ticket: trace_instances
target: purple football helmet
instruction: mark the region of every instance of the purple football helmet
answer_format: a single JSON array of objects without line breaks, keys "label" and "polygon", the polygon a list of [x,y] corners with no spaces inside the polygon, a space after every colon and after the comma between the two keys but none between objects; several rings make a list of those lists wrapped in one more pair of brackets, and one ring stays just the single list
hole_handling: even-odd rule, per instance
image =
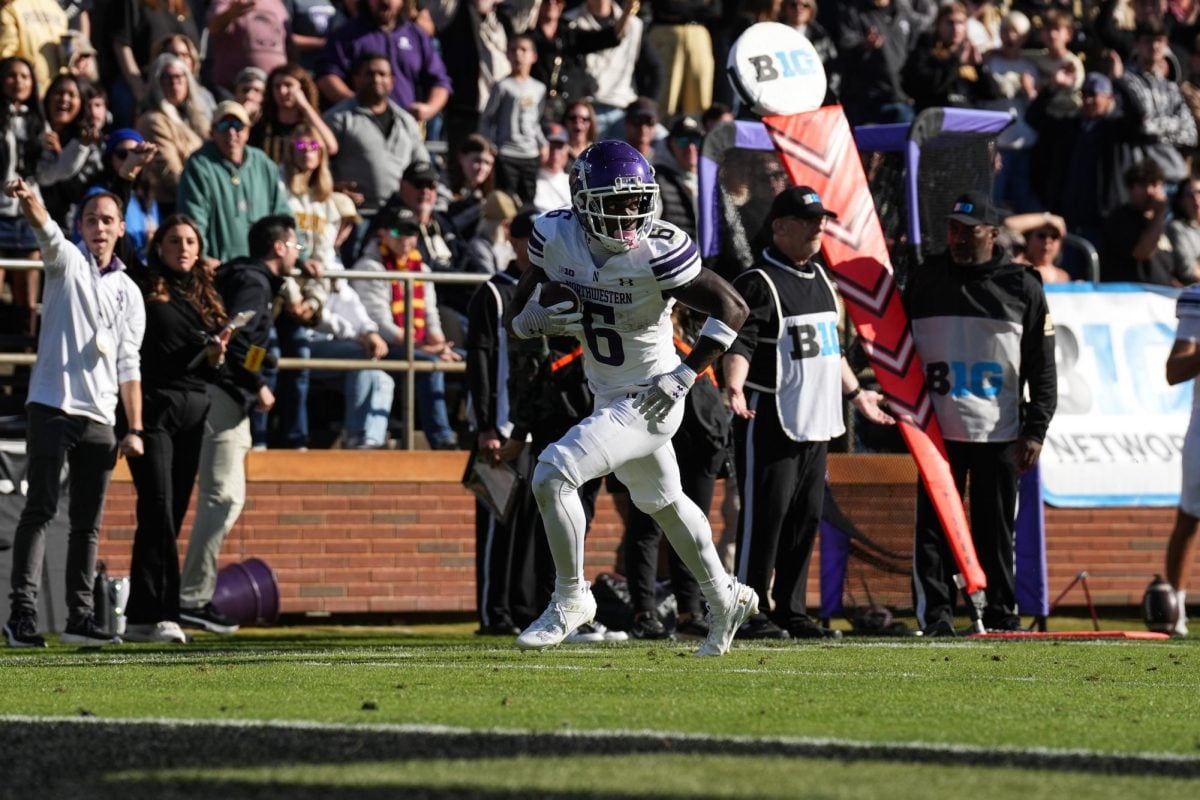
[{"label": "purple football helmet", "polygon": [[659,188],[654,179],[654,170],[640,152],[624,141],[606,140],[593,143],[578,156],[570,172],[570,188],[573,208],[586,232],[614,253],[628,252],[649,234],[657,208]]}]

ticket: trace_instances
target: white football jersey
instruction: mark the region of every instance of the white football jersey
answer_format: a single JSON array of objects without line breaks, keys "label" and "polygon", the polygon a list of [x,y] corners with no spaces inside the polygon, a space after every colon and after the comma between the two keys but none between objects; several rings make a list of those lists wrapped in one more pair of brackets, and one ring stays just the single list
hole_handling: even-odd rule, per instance
[{"label": "white football jersey", "polygon": [[675,301],[662,293],[687,284],[698,276],[702,266],[696,245],[683,231],[666,221],[656,220],[648,237],[627,253],[612,254],[597,268],[586,236],[573,211],[567,208],[550,211],[537,218],[528,246],[531,264],[542,269],[550,279],[570,284],[583,302],[584,352],[585,373],[594,392],[602,394],[646,385],[654,376],[673,370],[681,362],[674,348],[670,313]]}]

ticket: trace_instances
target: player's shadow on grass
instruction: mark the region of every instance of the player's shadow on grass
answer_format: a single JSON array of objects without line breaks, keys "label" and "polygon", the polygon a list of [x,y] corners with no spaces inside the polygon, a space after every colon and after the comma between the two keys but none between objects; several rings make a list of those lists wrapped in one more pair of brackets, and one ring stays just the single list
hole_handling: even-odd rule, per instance
[{"label": "player's shadow on grass", "polygon": [[[1200,759],[1089,755],[1048,751],[1002,751],[899,744],[868,746],[846,743],[778,739],[675,737],[646,734],[614,735],[414,731],[390,727],[343,727],[279,723],[239,724],[124,722],[91,719],[38,721],[0,719],[0,739],[5,765],[0,798],[60,797],[119,798],[126,800],[213,797],[229,800],[275,797],[368,800],[385,797],[470,797],[509,800],[518,797],[633,798],[638,787],[572,788],[569,793],[467,788],[413,785],[355,786],[352,781],[334,786],[299,781],[272,784],[237,778],[230,770],[266,768],[345,766],[453,759],[470,761],[524,757],[648,755],[658,753],[789,757],[1033,769],[1184,778],[1200,778]],[[196,779],[162,773],[177,770],[197,774]]]}]

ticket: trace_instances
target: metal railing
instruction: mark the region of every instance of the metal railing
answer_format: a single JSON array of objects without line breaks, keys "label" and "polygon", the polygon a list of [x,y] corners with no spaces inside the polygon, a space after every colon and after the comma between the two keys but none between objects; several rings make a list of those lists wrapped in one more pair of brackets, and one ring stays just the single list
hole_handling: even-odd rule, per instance
[{"label": "metal railing", "polygon": [[[412,314],[406,314],[404,360],[339,359],[319,358],[278,358],[278,369],[285,370],[347,371],[371,369],[394,373],[405,373],[405,393],[404,432],[406,449],[413,449],[415,426],[415,386],[416,374],[430,372],[465,373],[465,362],[419,361],[414,360],[414,322]],[[413,308],[413,282],[420,281],[441,284],[479,284],[489,279],[490,275],[471,273],[410,273],[340,270],[325,274],[327,278],[400,282],[405,284],[405,309]],[[40,261],[0,259],[0,269],[16,271],[36,271],[44,268]],[[36,361],[36,354],[22,353],[0,353],[0,365],[33,365]],[[300,273],[293,273],[293,277],[301,277]]]}]

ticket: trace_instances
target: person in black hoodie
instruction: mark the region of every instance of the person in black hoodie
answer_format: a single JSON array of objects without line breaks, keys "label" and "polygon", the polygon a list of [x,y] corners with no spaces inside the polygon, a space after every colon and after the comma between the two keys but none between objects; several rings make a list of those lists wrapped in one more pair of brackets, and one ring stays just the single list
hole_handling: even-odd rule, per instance
[{"label": "person in black hoodie", "polygon": [[300,249],[296,239],[294,219],[285,215],[271,215],[254,222],[249,232],[249,257],[238,258],[218,267],[214,282],[231,320],[246,310],[254,313],[245,327],[230,339],[225,367],[210,390],[211,402],[201,451],[197,511],[182,571],[180,594],[180,619],[184,624],[218,633],[234,633],[238,624],[214,609],[210,603],[216,582],[216,563],[222,542],[238,517],[245,500],[244,459],[251,446],[249,415],[251,410],[270,411],[275,399],[261,372],[272,327],[272,303],[282,283],[281,275],[290,273],[296,265]]},{"label": "person in black hoodie", "polygon": [[[1013,551],[1018,475],[1034,467],[1057,402],[1054,331],[1043,289],[1035,271],[1012,262],[996,242],[1001,220],[986,192],[974,191],[959,197],[947,219],[948,251],[932,258],[910,276],[903,295],[918,355],[925,366],[926,384],[944,438],[950,466],[960,495],[970,479],[970,523],[979,562],[987,580],[983,626],[996,630],[1018,630],[1021,622],[1016,613]],[[918,483],[914,556],[914,604],[925,635],[953,636],[954,561],[928,492]]]},{"label": "person in black hoodie", "polygon": [[182,214],[167,218],[150,243],[148,271],[140,277],[146,305],[147,327],[141,350],[143,367],[143,458],[129,459],[129,467],[137,492],[137,525],[134,537],[129,601],[125,612],[128,623],[123,638],[136,642],[187,642],[187,638],[179,625],[179,563],[176,542],[188,505],[198,469],[205,421],[210,403],[206,383],[216,379],[230,332],[216,333],[227,320],[224,308],[202,261],[203,236],[195,222]]}]

